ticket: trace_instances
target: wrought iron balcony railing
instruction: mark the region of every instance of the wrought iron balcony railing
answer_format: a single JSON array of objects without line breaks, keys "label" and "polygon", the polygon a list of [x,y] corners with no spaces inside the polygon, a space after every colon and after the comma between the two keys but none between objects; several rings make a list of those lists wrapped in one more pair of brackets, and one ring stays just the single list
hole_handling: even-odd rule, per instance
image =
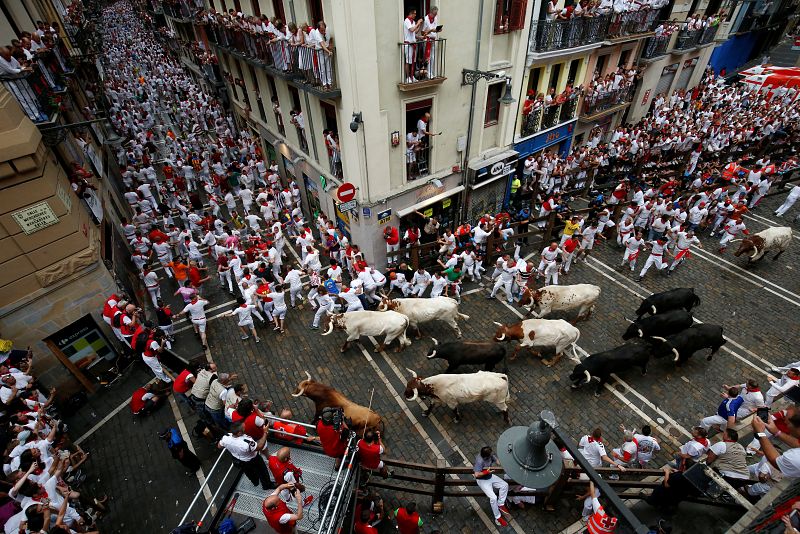
[{"label": "wrought iron balcony railing", "polygon": [[529,48],[531,52],[546,52],[576,47],[601,42],[607,39],[617,39],[645,33],[652,31],[657,18],[658,10],[652,9],[646,9],[637,11],[621,13],[612,13],[605,15],[593,17],[577,17],[567,20],[533,20]]},{"label": "wrought iron balcony railing", "polygon": [[429,85],[443,82],[446,78],[446,39],[432,39],[411,43],[400,43],[401,60],[400,85],[412,88],[416,86]]},{"label": "wrought iron balcony railing", "polygon": [[47,79],[40,69],[36,69],[16,74],[0,75],[0,83],[16,98],[23,110],[33,123],[43,123],[51,121],[58,109],[58,102]]},{"label": "wrought iron balcony railing", "polygon": [[582,114],[584,116],[591,116],[624,103],[632,101],[634,94],[634,85],[628,87],[601,93],[596,93],[584,96]]},{"label": "wrought iron balcony railing", "polygon": [[662,35],[660,36],[655,36],[648,38],[644,45],[644,47],[641,58],[650,59],[666,55],[671,35]]},{"label": "wrought iron balcony railing", "polygon": [[525,137],[556,126],[567,121],[574,119],[577,107],[578,97],[576,96],[560,104],[555,104],[534,109],[528,114],[523,116],[521,131],[521,136]]}]

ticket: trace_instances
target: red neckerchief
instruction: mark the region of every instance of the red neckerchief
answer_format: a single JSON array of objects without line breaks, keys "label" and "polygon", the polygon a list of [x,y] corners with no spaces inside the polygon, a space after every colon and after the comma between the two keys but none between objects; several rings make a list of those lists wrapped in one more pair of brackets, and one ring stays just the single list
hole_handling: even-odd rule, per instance
[{"label": "red neckerchief", "polygon": [[704,438],[695,438],[694,440],[705,447],[708,447],[709,442],[708,439]]},{"label": "red neckerchief", "polygon": [[747,388],[747,391],[750,392],[760,392],[760,389],[757,387],[752,389],[751,388]]},{"label": "red neckerchief", "polygon": [[589,444],[590,443],[592,443],[596,441],[593,437],[589,436],[587,436]]},{"label": "red neckerchief", "polygon": [[435,17],[431,16],[433,15],[429,13],[428,17],[430,22],[433,23],[435,18]]}]

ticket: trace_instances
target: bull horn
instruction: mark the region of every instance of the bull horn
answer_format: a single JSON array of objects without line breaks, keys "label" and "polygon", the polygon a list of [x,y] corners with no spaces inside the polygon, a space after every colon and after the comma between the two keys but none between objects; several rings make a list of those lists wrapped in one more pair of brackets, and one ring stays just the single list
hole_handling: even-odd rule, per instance
[{"label": "bull horn", "polygon": [[663,342],[665,342],[666,344],[667,340],[665,338],[656,336],[651,336],[651,339],[653,339]]},{"label": "bull horn", "polygon": [[634,323],[634,321],[629,319],[626,317],[624,317],[625,320],[632,324]]},{"label": "bull horn", "polygon": [[306,376],[308,381],[311,381],[312,379],[310,373],[307,371],[305,371]]},{"label": "bull horn", "polygon": [[437,351],[435,350],[434,350],[426,357],[429,359],[433,359],[436,355]]},{"label": "bull horn", "polygon": [[496,338],[495,337],[496,341],[503,341],[505,338],[506,334],[504,332],[500,337]]},{"label": "bull horn", "polygon": [[504,325],[498,322],[494,321],[493,322],[494,324],[500,327],[503,327]]},{"label": "bull horn", "polygon": [[591,382],[592,378],[592,377],[589,371],[585,369],[584,373],[586,377],[587,380],[587,384]]},{"label": "bull horn", "polygon": [[418,376],[416,372],[408,368],[405,369],[411,374],[413,378],[417,378]]},{"label": "bull horn", "polygon": [[296,393],[292,393],[291,396],[295,397],[299,397],[303,395],[305,391],[305,388],[301,388],[299,392],[300,393],[294,394]]},{"label": "bull horn", "polygon": [[680,357],[679,352],[676,350],[678,349],[673,348],[672,351],[675,355],[673,362],[678,362]]},{"label": "bull horn", "polygon": [[754,253],[750,256],[750,260],[751,259],[755,258],[758,254],[758,252],[759,252],[757,247],[754,247]]},{"label": "bull horn", "polygon": [[639,334],[639,337],[641,338],[645,337],[643,335],[643,331],[641,329],[637,329]]},{"label": "bull horn", "polygon": [[438,343],[437,339],[432,337],[433,338],[431,338],[435,346],[439,345],[438,344]]},{"label": "bull horn", "polygon": [[414,387],[413,392],[414,392],[412,398],[408,399],[406,399],[410,402],[412,402],[418,399],[418,389]]},{"label": "bull horn", "polygon": [[657,314],[657,311],[655,305],[651,305],[652,314]]},{"label": "bull horn", "polygon": [[329,322],[329,326],[326,332],[322,333],[322,336],[326,336],[332,333],[334,329],[333,320],[330,320]]}]

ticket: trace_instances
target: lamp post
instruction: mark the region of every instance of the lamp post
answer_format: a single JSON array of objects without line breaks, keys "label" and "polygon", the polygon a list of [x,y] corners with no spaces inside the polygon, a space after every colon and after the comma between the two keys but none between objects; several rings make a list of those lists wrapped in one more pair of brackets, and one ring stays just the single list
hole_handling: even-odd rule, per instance
[{"label": "lamp post", "polygon": [[462,69],[462,86],[471,85],[471,95],[466,144],[463,157],[462,172],[466,173],[464,181],[464,188],[461,194],[461,214],[460,218],[462,223],[466,219],[467,211],[467,201],[471,184],[468,166],[474,119],[476,92],[476,87],[478,82],[483,79],[489,81],[505,78],[505,88],[503,96],[498,101],[504,105],[509,105],[515,102],[511,90],[511,78],[506,76],[504,71],[494,72],[469,69]]}]

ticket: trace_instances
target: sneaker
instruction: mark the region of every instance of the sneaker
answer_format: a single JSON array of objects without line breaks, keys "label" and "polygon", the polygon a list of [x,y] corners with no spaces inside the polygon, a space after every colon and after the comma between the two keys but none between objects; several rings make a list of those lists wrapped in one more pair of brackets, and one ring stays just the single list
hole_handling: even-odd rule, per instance
[{"label": "sneaker", "polygon": [[312,325],[311,324],[310,329],[315,330],[319,330],[319,326],[316,326]]},{"label": "sneaker", "polygon": [[637,282],[637,283],[642,281],[643,279],[644,278],[640,276],[638,277],[637,277],[635,281]]},{"label": "sneaker", "polygon": [[510,512],[506,505],[502,505],[498,506],[498,508],[501,512],[506,514],[510,514]]},{"label": "sneaker", "polygon": [[255,341],[256,343],[260,343],[260,338],[256,338]]},{"label": "sneaker", "polygon": [[309,495],[305,497],[303,501],[303,508],[304,508],[310,505],[314,500],[314,496],[313,495]]},{"label": "sneaker", "polygon": [[245,340],[249,339],[250,336],[248,335],[244,335],[246,336],[241,336],[242,341],[243,340]]},{"label": "sneaker", "polygon": [[495,524],[499,526],[504,527],[508,526],[508,522],[501,516],[495,519]]},{"label": "sneaker", "polygon": [[495,299],[496,297],[492,295],[489,295],[485,298],[490,299]]},{"label": "sneaker", "polygon": [[619,480],[619,478],[620,478],[618,474],[611,474],[610,476],[609,474],[609,479],[612,480]]}]

